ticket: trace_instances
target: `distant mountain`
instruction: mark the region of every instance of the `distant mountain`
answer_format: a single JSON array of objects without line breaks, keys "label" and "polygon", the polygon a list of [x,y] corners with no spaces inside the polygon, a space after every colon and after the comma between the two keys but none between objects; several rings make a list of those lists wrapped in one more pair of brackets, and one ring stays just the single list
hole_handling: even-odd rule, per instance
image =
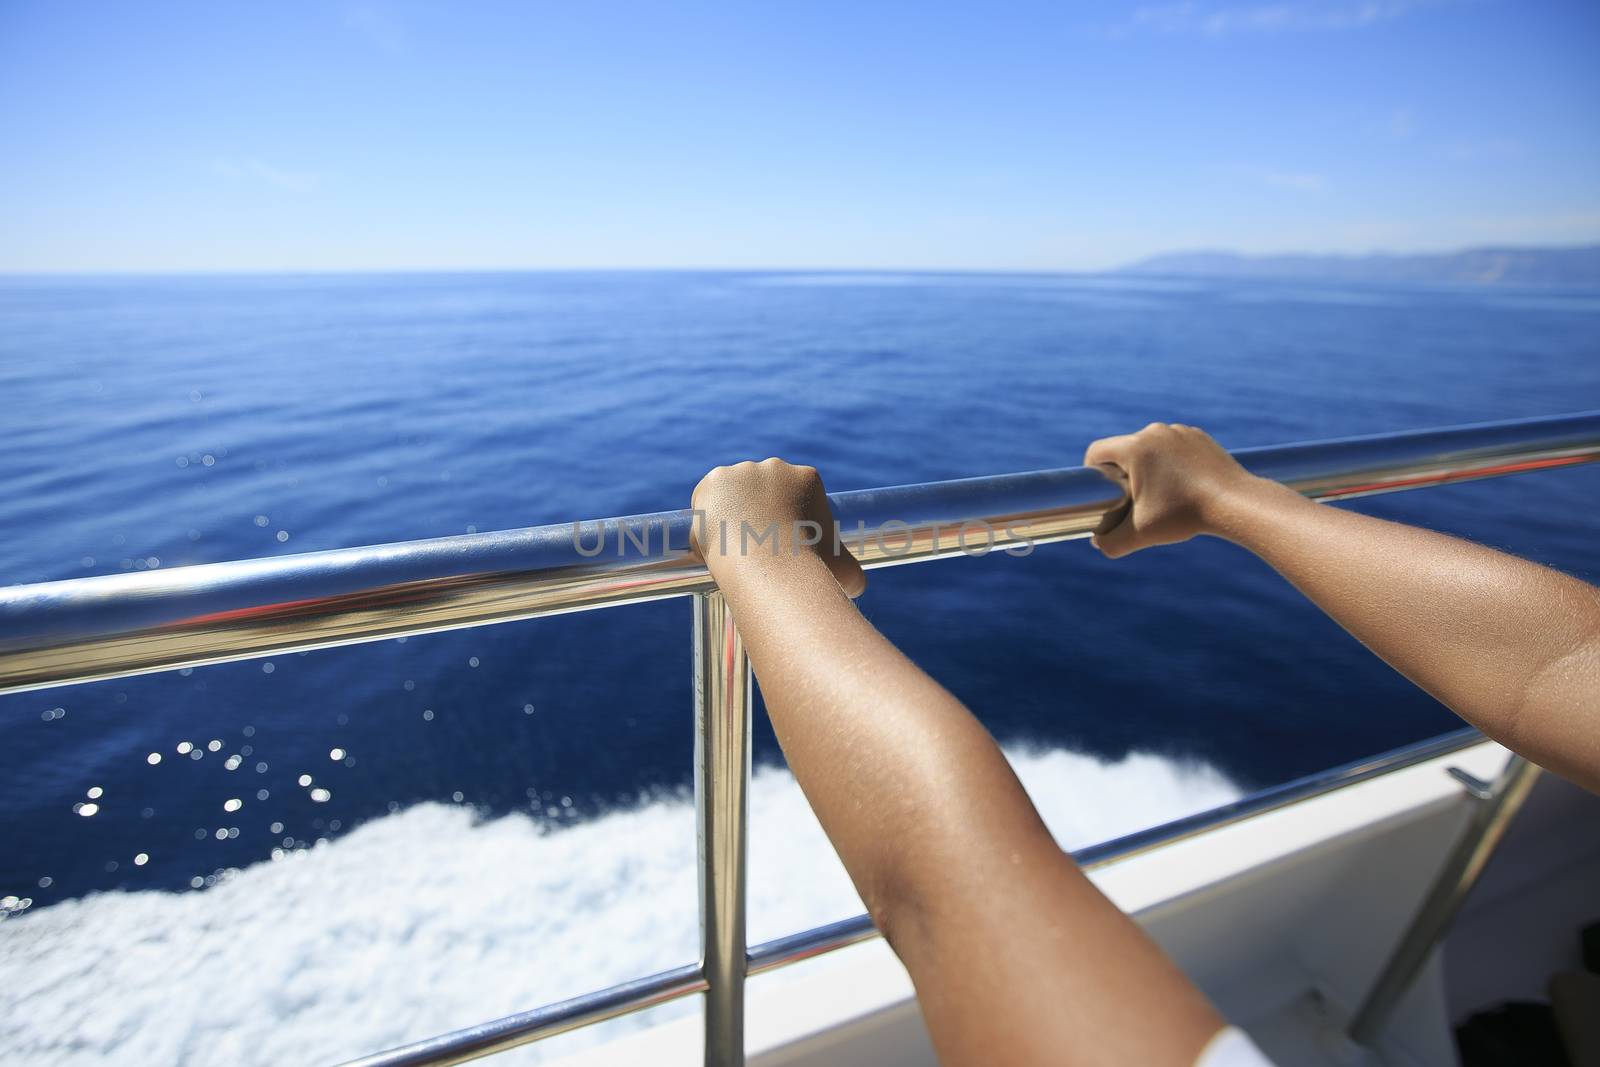
[{"label": "distant mountain", "polygon": [[1552,248],[1479,248],[1444,254],[1410,255],[1323,256],[1309,255],[1246,256],[1228,252],[1201,252],[1168,254],[1147,258],[1122,269],[1125,273],[1219,277],[1283,278],[1375,282],[1450,282],[1492,284],[1600,285],[1600,245]]}]

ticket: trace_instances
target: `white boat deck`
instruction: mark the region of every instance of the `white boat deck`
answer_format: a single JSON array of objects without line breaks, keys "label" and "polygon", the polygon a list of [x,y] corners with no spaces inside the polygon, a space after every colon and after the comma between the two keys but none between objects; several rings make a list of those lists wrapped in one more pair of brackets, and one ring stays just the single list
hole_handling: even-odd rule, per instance
[{"label": "white boat deck", "polygon": [[[1348,1020],[1412,916],[1468,817],[1469,799],[1447,769],[1459,766],[1481,779],[1494,779],[1508,756],[1497,744],[1483,744],[1148,850],[1095,871],[1092,877],[1115,902],[1134,915],[1233,1020],[1281,1065],[1444,1065],[1457,1063],[1452,1027],[1474,1011],[1510,999],[1542,999],[1551,973],[1579,968],[1578,929],[1600,918],[1600,799],[1543,774],[1439,953],[1433,955],[1373,1048],[1355,1046],[1343,1035]],[[903,969],[883,941],[873,941],[749,982],[746,1043],[752,1067],[919,1067],[936,1063]],[[634,1034],[562,1061],[563,1067],[598,1067],[615,1064],[698,1065],[702,1059],[700,1021],[696,1015]]]}]

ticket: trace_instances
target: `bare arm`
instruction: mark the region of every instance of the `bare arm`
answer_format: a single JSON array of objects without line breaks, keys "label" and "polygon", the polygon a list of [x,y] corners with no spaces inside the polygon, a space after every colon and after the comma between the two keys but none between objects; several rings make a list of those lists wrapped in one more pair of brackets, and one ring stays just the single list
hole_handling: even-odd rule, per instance
[{"label": "bare arm", "polygon": [[1154,424],[1137,434],[1096,441],[1086,453],[1085,463],[1116,466],[1128,475],[1133,504],[1124,522],[1095,541],[1109,557],[1206,533],[1227,539],[1257,554],[1374,653],[1489,736],[1546,768],[1600,793],[1600,589],[1531,562],[1448,536],[1314,503],[1279,484],[1250,475],[1208,436],[1194,427]]},{"label": "bare arm", "polygon": [[[774,726],[788,762],[867,906],[914,981],[935,1046],[944,1064],[1189,1065],[1223,1024],[1207,1001],[1150,940],[1093,886],[1054,842],[993,739],[960,702],[915,666],[864,619],[847,597],[865,587],[861,570],[844,550],[801,548],[794,523],[809,520],[831,531],[832,518],[816,471],[772,460],[716,469],[696,489],[694,503],[705,515],[699,541],[745,641]],[[777,555],[764,545],[740,552],[740,524],[747,521],[758,531],[775,522],[782,531]]]}]

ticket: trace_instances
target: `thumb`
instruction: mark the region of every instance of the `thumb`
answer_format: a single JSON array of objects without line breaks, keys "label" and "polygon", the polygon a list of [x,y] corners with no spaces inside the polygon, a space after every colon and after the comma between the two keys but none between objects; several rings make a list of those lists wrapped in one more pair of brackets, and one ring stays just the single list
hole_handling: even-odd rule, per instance
[{"label": "thumb", "polygon": [[1091,537],[1091,544],[1109,559],[1116,559],[1125,556],[1141,547],[1137,542],[1137,534],[1130,509],[1112,529],[1097,533]]},{"label": "thumb", "polygon": [[863,568],[844,545],[836,545],[835,550],[825,557],[829,570],[844,592],[852,599],[859,597],[865,590],[867,582]]},{"label": "thumb", "polygon": [[1124,496],[1122,503],[1105,514],[1101,527],[1091,538],[1091,544],[1109,558],[1118,558],[1133,551],[1139,546],[1133,543],[1134,529],[1132,520],[1133,502],[1130,480],[1125,470],[1115,462],[1099,462],[1091,465],[1122,489]]}]

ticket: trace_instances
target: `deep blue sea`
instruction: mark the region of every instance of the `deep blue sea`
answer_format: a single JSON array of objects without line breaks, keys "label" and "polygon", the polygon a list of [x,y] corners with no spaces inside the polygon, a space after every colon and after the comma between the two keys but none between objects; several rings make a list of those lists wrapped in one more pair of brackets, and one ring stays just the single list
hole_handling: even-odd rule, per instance
[{"label": "deep blue sea", "polygon": [[[1076,464],[1090,440],[1162,419],[1200,424],[1234,447],[1600,408],[1600,291],[1363,286],[1102,276],[876,274],[522,274],[0,280],[0,585],[525,526],[685,506],[698,476],[715,464],[774,455],[816,465],[833,490]],[[679,600],[0,698],[0,896],[16,898],[0,928],[0,972],[34,950],[16,939],[68,906],[82,929],[96,900],[161,902],[223,893],[230,878],[322,842],[331,856],[351,833],[417,809],[433,813],[405,838],[437,858],[474,827],[524,825],[583,865],[582,828],[679,802],[691,775],[690,606]],[[1016,751],[1077,753],[1109,768],[1133,754],[1243,790],[1280,781],[1451,729],[1453,716],[1376,661],[1252,557],[1222,543],[1196,542],[1111,563],[1077,541],[1032,553],[873,571],[862,610]],[[1600,468],[1589,467],[1365,500],[1349,506],[1467,536],[1600,580]],[[317,878],[274,894],[263,920],[302,928],[323,905]],[[618,845],[607,890],[621,892],[654,876]],[[1058,775],[1062,795],[1091,815],[1107,794]],[[782,762],[768,726],[757,721],[757,764]],[[568,884],[552,852],[538,862],[556,886]],[[303,1010],[273,988],[273,1019]]]}]

